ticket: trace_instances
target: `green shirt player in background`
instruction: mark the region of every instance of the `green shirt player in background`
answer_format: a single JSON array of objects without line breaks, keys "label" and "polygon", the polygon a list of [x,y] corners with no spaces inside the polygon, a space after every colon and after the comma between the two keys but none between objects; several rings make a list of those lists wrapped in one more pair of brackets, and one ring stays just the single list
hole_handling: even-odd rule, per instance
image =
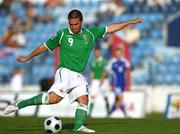
[{"label": "green shirt player in background", "polygon": [[47,93],[41,93],[31,98],[19,101],[8,106],[4,111],[5,114],[9,114],[16,111],[28,106],[45,104],[43,105],[55,104],[59,102],[63,99],[66,94],[69,94],[70,101],[77,101],[78,103],[77,109],[75,113],[75,122],[73,131],[77,131],[89,133],[94,133],[95,131],[84,126],[82,126],[87,116],[88,104],[88,92],[87,83],[84,76],[81,74],[83,71],[86,65],[94,44],[96,40],[102,37],[106,34],[115,32],[132,24],[140,23],[142,20],[141,18],[137,18],[126,22],[112,24],[105,27],[91,28],[85,29],[87,28],[82,28],[83,18],[82,13],[78,10],[72,10],[68,15],[68,19],[69,27],[66,28],[59,31],[55,34],[43,44],[38,47],[27,56],[21,56],[17,58],[17,62],[24,62],[28,61],[34,57],[39,55],[48,50],[51,51],[56,47],[60,47],[60,60],[59,69],[56,71],[54,83]]},{"label": "green shirt player in background", "polygon": [[107,96],[109,88],[107,87],[109,87],[109,83],[107,79],[106,79],[102,85],[100,85],[100,80],[101,82],[103,72],[105,68],[107,65],[107,60],[103,58],[102,54],[101,56],[101,52],[100,48],[96,47],[94,51],[94,59],[92,61],[91,65],[90,82],[90,96],[91,98],[89,106],[89,116],[92,116],[92,112],[94,107],[96,97],[100,94],[103,96],[106,104],[106,110],[108,114],[109,106],[108,100]]}]

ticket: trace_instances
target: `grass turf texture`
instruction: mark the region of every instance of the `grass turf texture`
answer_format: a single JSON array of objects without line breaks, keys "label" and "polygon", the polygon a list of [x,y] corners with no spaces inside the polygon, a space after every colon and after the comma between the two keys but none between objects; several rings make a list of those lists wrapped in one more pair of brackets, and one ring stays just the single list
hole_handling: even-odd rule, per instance
[{"label": "grass turf texture", "polygon": [[[176,119],[166,120],[168,119],[163,119],[161,115],[159,114],[150,114],[152,115],[148,115],[145,119],[112,119],[108,118],[104,119],[87,119],[86,123],[87,127],[95,129],[97,134],[180,134],[180,120]],[[45,118],[31,117],[0,117],[0,134],[44,134],[43,121],[44,123]],[[63,126],[63,128],[61,132],[58,133],[69,134],[73,133],[72,131],[74,119],[72,118],[62,118]]]}]

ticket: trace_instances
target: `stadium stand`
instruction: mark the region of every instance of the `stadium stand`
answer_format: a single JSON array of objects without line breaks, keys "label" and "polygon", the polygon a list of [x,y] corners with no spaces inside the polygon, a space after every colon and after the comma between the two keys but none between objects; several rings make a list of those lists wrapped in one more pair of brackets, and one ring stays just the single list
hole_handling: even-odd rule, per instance
[{"label": "stadium stand", "polygon": [[[133,67],[132,76],[133,84],[138,85],[154,84],[161,85],[167,84],[174,85],[180,85],[180,68],[178,68],[180,65],[180,52],[178,52],[180,48],[173,48],[164,43],[163,38],[163,23],[167,17],[177,12],[180,8],[180,4],[175,1],[171,3],[167,3],[163,6],[150,6],[144,1],[130,1],[126,0],[128,1],[124,1],[124,6],[126,7],[126,11],[122,14],[118,16],[113,16],[112,20],[105,20],[104,22],[100,22],[100,25],[104,25],[113,22],[121,21],[125,21],[137,17],[142,17],[144,20],[143,24],[137,25],[135,26],[141,31],[141,36],[140,41],[130,47],[131,55],[131,63]],[[15,62],[15,58],[17,55],[21,55],[29,53],[32,49],[36,48],[38,44],[42,43],[49,37],[59,29],[66,26],[66,16],[70,9],[75,8],[79,9],[83,12],[86,24],[90,24],[96,21],[96,14],[100,5],[104,1],[96,0],[64,0],[64,4],[61,5],[54,8],[54,11],[51,10],[45,11],[44,4],[42,3],[35,4],[36,9],[39,15],[44,15],[46,11],[53,16],[53,20],[47,23],[39,22],[35,23],[32,29],[28,31],[24,32],[24,34],[28,41],[26,46],[23,47],[21,51],[16,54],[12,54],[3,56],[3,58],[0,58],[0,83],[6,83],[10,79],[12,70],[14,66],[22,66],[25,71],[25,84],[39,84],[40,80],[44,78],[48,78],[53,77],[54,73],[53,66],[53,56],[47,56],[48,54],[43,55],[38,58],[34,59],[30,62],[24,64]],[[16,1],[12,3],[10,10],[14,12],[21,18],[25,17],[25,10],[22,2]],[[2,36],[6,30],[8,26],[8,15],[3,12],[4,9],[0,9],[0,35]],[[0,50],[1,52],[4,44],[1,43]],[[42,75],[36,75],[40,73]]]}]

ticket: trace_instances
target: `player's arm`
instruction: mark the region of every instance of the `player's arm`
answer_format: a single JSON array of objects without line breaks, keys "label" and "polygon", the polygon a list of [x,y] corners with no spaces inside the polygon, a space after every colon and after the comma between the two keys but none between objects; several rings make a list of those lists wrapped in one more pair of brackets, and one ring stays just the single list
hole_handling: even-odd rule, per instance
[{"label": "player's arm", "polygon": [[33,58],[34,57],[39,55],[48,50],[46,46],[44,45],[45,44],[41,45],[38,47],[28,55],[26,56],[21,56],[16,59],[18,62],[25,62]]},{"label": "player's arm", "polygon": [[59,43],[59,40],[62,34],[62,33],[63,32],[59,31],[53,35],[43,44],[42,44],[29,54],[30,55],[18,57],[17,60],[19,62],[25,62],[33,58],[34,57],[39,55],[48,50],[52,51],[54,49],[57,47],[58,47]]},{"label": "player's arm", "polygon": [[112,33],[120,30],[128,26],[129,25],[139,23],[140,23],[144,20],[141,18],[137,18],[129,21],[118,23],[114,23],[107,26],[107,33]]}]

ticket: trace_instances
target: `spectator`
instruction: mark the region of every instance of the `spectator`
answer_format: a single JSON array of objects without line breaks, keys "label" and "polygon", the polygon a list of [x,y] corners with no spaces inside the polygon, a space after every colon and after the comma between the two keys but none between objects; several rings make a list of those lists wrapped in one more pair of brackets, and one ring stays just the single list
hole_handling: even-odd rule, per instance
[{"label": "spectator", "polygon": [[22,32],[22,28],[20,24],[20,21],[14,13],[11,13],[10,16],[8,29],[7,30],[0,39],[1,48],[0,51],[0,58],[10,55],[12,55],[16,54],[16,53],[17,48],[21,48],[24,47],[27,41],[23,33]]},{"label": "spectator", "polygon": [[8,16],[8,26],[13,26],[14,27],[21,26],[22,21],[20,20],[22,19],[18,18],[19,17],[15,14],[17,13],[11,12]]},{"label": "spectator", "polygon": [[106,20],[111,20],[113,18],[114,14],[112,11],[111,9],[110,11],[109,4],[107,1],[106,3],[104,3],[100,4],[99,11],[98,9],[97,16],[97,22],[98,24],[103,21]]},{"label": "spectator", "polygon": [[165,6],[166,2],[165,0],[148,0],[147,2],[150,7],[160,6],[163,7]]},{"label": "spectator", "polygon": [[122,0],[113,0],[109,2],[103,2],[100,6],[99,10],[97,14],[98,22],[101,22],[105,20],[109,20],[113,18],[114,16],[118,16],[122,14],[126,9],[124,5]]},{"label": "spectator", "polygon": [[132,45],[138,42],[140,38],[141,35],[139,30],[135,27],[134,26],[130,26],[124,29],[125,39],[129,44],[130,45]]},{"label": "spectator", "polygon": [[56,20],[58,22],[62,22],[63,18],[64,20],[66,19],[62,17],[64,16],[59,16],[59,13],[63,13],[62,14],[65,12],[62,12],[61,7],[64,6],[64,0],[59,1],[61,0],[53,0],[53,1],[51,0],[47,0],[44,5],[44,7],[47,15],[48,14],[49,14],[53,17],[51,18],[56,18],[53,20]]},{"label": "spectator", "polygon": [[15,27],[11,25],[7,28],[9,29],[6,31],[1,39],[1,42],[5,44],[6,45],[8,46],[6,47],[15,48],[19,48],[25,45],[26,43],[26,39],[24,35],[22,34],[21,29],[18,25],[18,27]]},{"label": "spectator", "polygon": [[115,16],[118,16],[122,14],[126,11],[126,7],[124,5],[123,0],[112,0],[111,5],[110,3],[110,8],[114,13]]},{"label": "spectator", "polygon": [[0,14],[3,15],[8,15],[10,13],[10,9],[13,3],[13,0],[3,0],[2,3],[0,1]]},{"label": "spectator", "polygon": [[165,9],[166,5],[167,2],[168,4],[168,1],[164,0],[148,0],[147,3],[148,7],[149,5],[150,11],[163,11],[161,10]]},{"label": "spectator", "polygon": [[45,7],[50,8],[54,8],[55,7],[64,5],[64,0],[52,0],[54,1],[50,0],[47,0],[45,3]]},{"label": "spectator", "polygon": [[51,15],[43,16],[38,15],[38,13],[36,9],[35,5],[34,5],[30,2],[29,1],[25,1],[24,3],[25,13],[26,15],[23,21],[23,26],[24,24],[25,31],[27,31],[33,28],[34,24],[39,23],[47,23],[51,21],[52,21],[52,17]]}]

